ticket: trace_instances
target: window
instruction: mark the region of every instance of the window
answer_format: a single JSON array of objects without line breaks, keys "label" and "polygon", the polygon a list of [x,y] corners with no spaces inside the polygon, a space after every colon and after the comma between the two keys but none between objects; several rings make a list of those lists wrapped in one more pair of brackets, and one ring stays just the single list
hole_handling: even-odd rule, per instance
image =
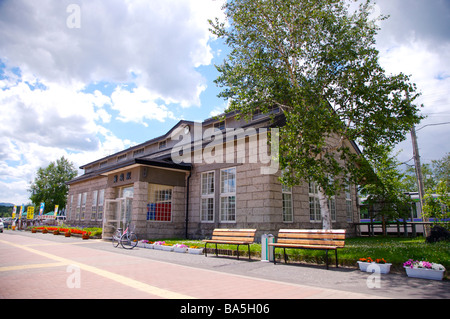
[{"label": "window", "polygon": [[75,219],[78,220],[80,219],[81,206],[82,194],[80,194],[82,193],[78,194],[78,198],[77,202],[76,213]]},{"label": "window", "polygon": [[293,218],[292,199],[292,187],[289,187],[282,184],[282,204],[283,222],[293,222]]},{"label": "window", "polygon": [[126,160],[127,156],[127,154],[124,154],[117,157],[117,162],[123,161]]},{"label": "window", "polygon": [[99,191],[98,198],[97,215],[97,220],[102,220],[103,218],[103,214],[104,198],[104,194],[105,190],[103,189]]},{"label": "window", "polygon": [[91,220],[95,220],[97,217],[97,206],[98,194],[98,190],[94,190],[92,194],[92,201],[91,216]]},{"label": "window", "polygon": [[149,184],[148,196],[147,213],[147,221],[171,221],[172,214],[172,195],[173,187],[164,185]]},{"label": "window", "polygon": [[159,143],[159,149],[163,149],[166,148],[166,141],[165,140],[160,142]]},{"label": "window", "polygon": [[309,199],[310,217],[310,221],[313,222],[317,222],[321,221],[320,206],[318,195],[317,186],[315,182],[309,182]]},{"label": "window", "polygon": [[80,219],[83,220],[85,219],[86,208],[87,192],[83,193],[82,195],[81,210]]},{"label": "window", "polygon": [[222,222],[236,222],[236,168],[230,168],[221,170],[221,179],[220,209],[220,218]]},{"label": "window", "polygon": [[346,213],[347,221],[349,222],[353,222],[353,211],[352,204],[351,191],[350,184],[346,184],[345,187],[346,208]]},{"label": "window", "polygon": [[133,157],[136,157],[144,154],[144,148],[143,148],[133,151]]},{"label": "window", "polygon": [[214,172],[205,172],[207,173],[202,173],[201,178],[201,222],[210,222],[214,221],[214,196],[215,192],[214,187]]},{"label": "window", "polygon": [[214,123],[214,130],[225,130],[225,121],[222,121]]}]

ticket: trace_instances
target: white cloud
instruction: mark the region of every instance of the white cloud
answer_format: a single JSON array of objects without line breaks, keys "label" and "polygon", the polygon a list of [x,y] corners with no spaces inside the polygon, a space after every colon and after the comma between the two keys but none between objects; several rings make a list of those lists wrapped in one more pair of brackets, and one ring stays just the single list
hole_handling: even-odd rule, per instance
[{"label": "white cloud", "polygon": [[221,15],[221,1],[205,0],[154,0],[150,1],[92,0],[80,2],[80,28],[67,28],[66,21],[70,14],[65,11],[72,0],[56,1],[47,0],[33,1],[6,0],[2,2],[0,13],[0,56],[8,57],[10,63],[19,66],[23,73],[38,74],[41,79],[55,81],[59,83],[88,83],[102,81],[108,81],[121,83],[133,81],[140,87],[144,87],[165,100],[170,100],[187,106],[200,104],[199,95],[205,87],[205,79],[195,68],[201,65],[209,65],[213,57],[208,42],[211,36],[206,19]]},{"label": "white cloud", "polygon": [[111,95],[112,109],[120,111],[117,119],[124,122],[133,122],[141,124],[147,127],[148,125],[144,120],[157,120],[163,123],[167,118],[171,119],[175,119],[174,114],[163,104],[159,104],[156,102],[159,98],[151,93],[150,91],[142,87],[133,89],[131,91],[119,86]]},{"label": "white cloud", "polygon": [[[73,12],[67,12],[67,7],[75,2],[71,0],[52,1],[5,0],[0,3],[0,119],[0,201],[27,196],[25,190],[38,168],[47,166],[51,162],[64,155],[78,166],[134,145],[134,141],[118,137],[111,129],[116,121],[139,123],[145,126],[155,120],[161,122],[175,118],[174,111],[169,108],[174,104],[183,107],[200,106],[200,95],[206,88],[206,80],[197,69],[200,65],[210,65],[213,57],[208,41],[211,37],[207,20],[222,15],[221,9],[222,1],[208,0],[110,0],[106,1],[96,0],[76,1],[80,9],[79,28],[70,28],[66,21]],[[107,92],[100,89],[92,90],[87,89],[99,83],[107,83],[116,90]],[[129,85],[133,90],[126,89],[124,85]]]},{"label": "white cloud", "polygon": [[[417,104],[424,104],[421,113],[427,116],[417,127],[417,135],[420,155],[423,162],[429,162],[443,157],[450,149],[450,143],[448,139],[450,135],[450,125],[443,125],[435,126],[430,124],[450,122],[450,35],[448,31],[450,27],[450,6],[448,1],[431,1],[411,0],[405,1],[377,0],[379,7],[382,14],[390,15],[390,18],[380,23],[381,29],[377,38],[377,46],[380,51],[380,62],[387,72],[396,74],[400,72],[411,76],[411,81],[416,83],[418,91],[422,93],[421,97],[417,99]],[[398,145],[397,150],[404,150],[400,156],[400,161],[406,161],[412,158],[412,143],[409,133],[406,140]],[[413,164],[412,160],[409,164]]]}]

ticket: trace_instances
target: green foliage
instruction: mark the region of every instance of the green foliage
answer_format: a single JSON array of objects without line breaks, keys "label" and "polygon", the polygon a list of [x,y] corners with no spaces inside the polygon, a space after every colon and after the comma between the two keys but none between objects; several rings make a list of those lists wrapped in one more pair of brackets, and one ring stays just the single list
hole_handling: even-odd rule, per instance
[{"label": "green foliage", "polygon": [[229,0],[224,6],[224,12],[230,23],[230,27],[218,21],[211,22],[213,33],[226,41],[231,51],[223,64],[217,67],[220,75],[215,82],[224,90],[218,95],[230,101],[229,111],[236,111],[247,119],[257,111],[267,112],[271,107],[279,107],[287,122],[280,130],[280,163],[285,172],[283,182],[289,185],[299,184],[305,180],[314,180],[319,186],[319,192],[331,196],[350,180],[360,182],[361,171],[352,141],[356,141],[362,148],[363,154],[376,154],[380,152],[380,145],[392,146],[405,138],[405,133],[421,119],[416,106],[411,103],[418,97],[415,85],[409,82],[409,77],[403,74],[387,75],[378,62],[378,52],[375,47],[376,24],[368,20],[371,4],[370,0],[362,4],[354,14],[350,14],[343,0],[293,0],[277,1],[255,0]]},{"label": "green foliage", "polygon": [[394,155],[393,157],[390,147],[380,147],[380,152],[377,154],[366,154],[366,159],[369,165],[365,168],[369,170],[365,174],[367,177],[372,172],[372,178],[366,179],[361,188],[361,194],[367,196],[367,203],[372,206],[376,205],[378,214],[383,216],[388,220],[392,220],[406,216],[408,216],[410,207],[410,201],[409,197],[403,194],[404,184],[404,174],[400,172],[399,167],[400,164]]},{"label": "green foliage", "polygon": [[77,171],[72,163],[63,157],[62,157],[55,162],[51,162],[46,168],[39,168],[36,174],[36,178],[31,184],[29,189],[30,195],[31,193],[30,199],[36,207],[40,207],[40,203],[45,202],[45,212],[53,211],[56,204],[61,208],[65,207],[67,199],[66,199],[68,188],[66,182],[72,179],[77,175]]},{"label": "green foliage", "polygon": [[449,188],[444,180],[441,180],[438,185],[436,189],[436,196],[434,196],[434,192],[432,189],[428,189],[424,197],[424,206],[423,210],[424,212],[424,216],[430,218],[434,218],[436,222],[441,221],[447,221],[440,225],[450,230],[450,221],[449,223],[450,215],[450,192]]}]

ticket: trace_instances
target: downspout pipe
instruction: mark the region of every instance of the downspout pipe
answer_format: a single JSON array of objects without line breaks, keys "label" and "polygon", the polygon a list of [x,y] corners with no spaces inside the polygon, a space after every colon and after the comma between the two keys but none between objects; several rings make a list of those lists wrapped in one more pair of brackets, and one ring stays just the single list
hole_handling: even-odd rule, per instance
[{"label": "downspout pipe", "polygon": [[192,174],[193,173],[189,172],[189,176],[187,177],[186,194],[186,202],[185,221],[185,238],[188,239],[188,231],[189,213],[189,197],[190,179]]}]

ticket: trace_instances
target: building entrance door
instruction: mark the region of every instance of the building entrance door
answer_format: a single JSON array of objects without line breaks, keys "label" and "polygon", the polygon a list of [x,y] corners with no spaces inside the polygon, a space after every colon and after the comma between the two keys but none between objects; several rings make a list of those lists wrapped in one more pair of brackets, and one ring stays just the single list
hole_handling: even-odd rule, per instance
[{"label": "building entrance door", "polygon": [[117,228],[125,228],[131,221],[132,206],[133,198],[131,197],[126,197],[122,198],[118,198],[111,200],[105,200],[105,218],[103,228],[103,238],[112,238],[113,233],[115,232]]}]

